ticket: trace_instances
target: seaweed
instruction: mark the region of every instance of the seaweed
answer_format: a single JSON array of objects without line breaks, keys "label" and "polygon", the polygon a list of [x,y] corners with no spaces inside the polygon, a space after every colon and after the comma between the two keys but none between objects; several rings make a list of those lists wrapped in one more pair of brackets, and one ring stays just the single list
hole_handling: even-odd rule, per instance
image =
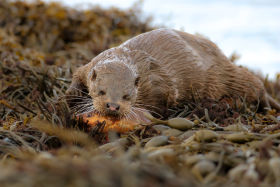
[{"label": "seaweed", "polygon": [[[280,112],[275,110],[258,111],[256,106],[248,106],[243,98],[223,98],[219,101],[208,99],[197,99],[187,105],[172,110],[169,118],[181,118],[190,124],[188,130],[167,126],[165,121],[157,119],[146,125],[125,134],[111,133],[102,133],[105,123],[99,123],[93,129],[80,118],[76,118],[70,111],[65,101],[64,93],[70,85],[72,73],[77,67],[87,63],[102,51],[114,46],[136,35],[154,29],[148,20],[140,19],[141,10],[138,6],[127,10],[120,10],[116,8],[104,9],[95,6],[87,10],[79,10],[63,6],[58,3],[30,2],[1,0],[0,5],[0,168],[0,178],[1,186],[102,186],[236,186],[264,186],[279,185],[280,165],[280,134]],[[280,74],[273,80],[260,76],[268,91],[275,99],[280,100]],[[233,63],[239,57],[234,54],[230,58]]]}]

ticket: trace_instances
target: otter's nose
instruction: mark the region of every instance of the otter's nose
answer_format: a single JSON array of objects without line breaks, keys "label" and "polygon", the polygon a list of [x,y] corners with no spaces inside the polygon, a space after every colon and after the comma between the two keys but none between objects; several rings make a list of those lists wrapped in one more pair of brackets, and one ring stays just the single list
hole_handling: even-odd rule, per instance
[{"label": "otter's nose", "polygon": [[107,109],[111,110],[112,111],[118,111],[120,109],[120,105],[115,103],[107,103],[106,105]]}]

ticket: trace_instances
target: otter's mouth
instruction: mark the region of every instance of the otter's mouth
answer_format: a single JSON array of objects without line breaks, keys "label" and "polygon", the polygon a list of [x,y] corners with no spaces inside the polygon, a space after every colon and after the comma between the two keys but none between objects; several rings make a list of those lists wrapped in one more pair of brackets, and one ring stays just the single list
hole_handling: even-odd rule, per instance
[{"label": "otter's mouth", "polygon": [[123,116],[119,111],[101,110],[102,111],[95,110],[94,110],[94,111],[89,114],[92,115],[97,115],[101,117],[107,118],[113,120],[120,120],[124,118],[124,114]]},{"label": "otter's mouth", "polygon": [[119,120],[123,118],[123,117],[119,112],[111,111],[106,111],[104,115],[104,117],[107,117],[112,119]]}]

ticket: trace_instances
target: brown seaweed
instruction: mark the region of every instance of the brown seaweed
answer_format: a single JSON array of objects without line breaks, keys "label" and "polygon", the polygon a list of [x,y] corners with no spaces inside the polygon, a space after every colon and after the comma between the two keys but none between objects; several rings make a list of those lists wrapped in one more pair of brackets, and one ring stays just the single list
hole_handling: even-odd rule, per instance
[{"label": "brown seaweed", "polygon": [[[166,126],[166,121],[157,120],[125,134],[113,133],[102,133],[105,123],[98,123],[93,129],[81,119],[77,119],[70,111],[65,101],[64,93],[69,86],[73,72],[77,67],[86,63],[100,52],[118,44],[135,35],[153,29],[149,21],[140,19],[141,12],[138,6],[128,10],[108,9],[93,7],[87,10],[78,10],[55,3],[48,4],[38,1],[31,3],[4,0],[0,1],[0,169],[0,186],[114,186],[266,186],[279,185],[280,165],[280,113],[274,110],[259,112],[256,106],[250,106],[241,98],[222,98],[219,102],[208,99],[200,99],[179,108],[173,109],[169,121],[181,120],[192,124],[186,128],[175,129],[178,125]],[[262,79],[269,93],[280,101],[280,75],[274,80]],[[235,53],[230,59],[234,61],[239,58]]]}]

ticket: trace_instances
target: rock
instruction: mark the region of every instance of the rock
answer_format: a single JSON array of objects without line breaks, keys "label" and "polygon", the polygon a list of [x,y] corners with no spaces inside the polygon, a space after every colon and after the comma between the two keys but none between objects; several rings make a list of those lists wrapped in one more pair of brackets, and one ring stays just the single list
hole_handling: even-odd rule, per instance
[{"label": "rock", "polygon": [[234,125],[230,125],[224,128],[225,131],[230,131],[243,132],[241,131],[245,132],[248,132],[248,129],[242,124],[232,124]]},{"label": "rock", "polygon": [[175,151],[173,149],[169,148],[163,148],[161,149],[160,149],[153,151],[148,154],[148,158],[151,159],[161,158],[166,157],[171,157],[175,155]]},{"label": "rock", "polygon": [[231,134],[225,135],[225,139],[227,139],[229,141],[236,143],[243,143],[254,140],[254,138],[251,134],[245,133],[234,133],[236,134]]},{"label": "rock", "polygon": [[202,160],[205,160],[205,156],[202,154],[194,154],[196,155],[189,156],[185,155],[187,156],[184,156],[184,159],[186,164],[191,166],[192,165],[193,165]]},{"label": "rock", "polygon": [[145,144],[145,148],[153,147],[157,147],[162,146],[168,144],[168,137],[166,136],[156,136],[154,137]]},{"label": "rock", "polygon": [[182,132],[184,131],[181,131],[177,129],[167,129],[169,130],[165,130],[162,134],[166,136],[175,136],[176,137],[184,133]]},{"label": "rock", "polygon": [[192,171],[192,172],[197,173],[198,173],[202,176],[204,176],[212,172],[213,172],[213,171],[215,168],[216,167],[214,163],[210,161],[206,160],[202,160],[198,162],[198,163],[193,166]]},{"label": "rock", "polygon": [[195,140],[199,142],[209,142],[217,140],[219,136],[216,132],[209,130],[200,130],[196,132],[195,133],[194,141]]},{"label": "rock", "polygon": [[187,139],[193,135],[196,131],[192,130],[188,131],[187,131],[180,135],[178,138],[183,141],[183,140]]},{"label": "rock", "polygon": [[173,128],[181,130],[186,130],[191,129],[194,125],[195,124],[191,121],[184,118],[176,117],[178,118],[173,118],[168,120],[167,123],[167,125]]},{"label": "rock", "polygon": [[162,133],[167,130],[171,128],[170,127],[165,125],[159,124],[160,125],[155,125],[152,127],[156,130],[161,132]]},{"label": "rock", "polygon": [[229,176],[231,180],[241,180],[243,175],[244,175],[249,166],[244,164],[240,165],[239,165],[234,168],[232,168],[229,172]]}]

